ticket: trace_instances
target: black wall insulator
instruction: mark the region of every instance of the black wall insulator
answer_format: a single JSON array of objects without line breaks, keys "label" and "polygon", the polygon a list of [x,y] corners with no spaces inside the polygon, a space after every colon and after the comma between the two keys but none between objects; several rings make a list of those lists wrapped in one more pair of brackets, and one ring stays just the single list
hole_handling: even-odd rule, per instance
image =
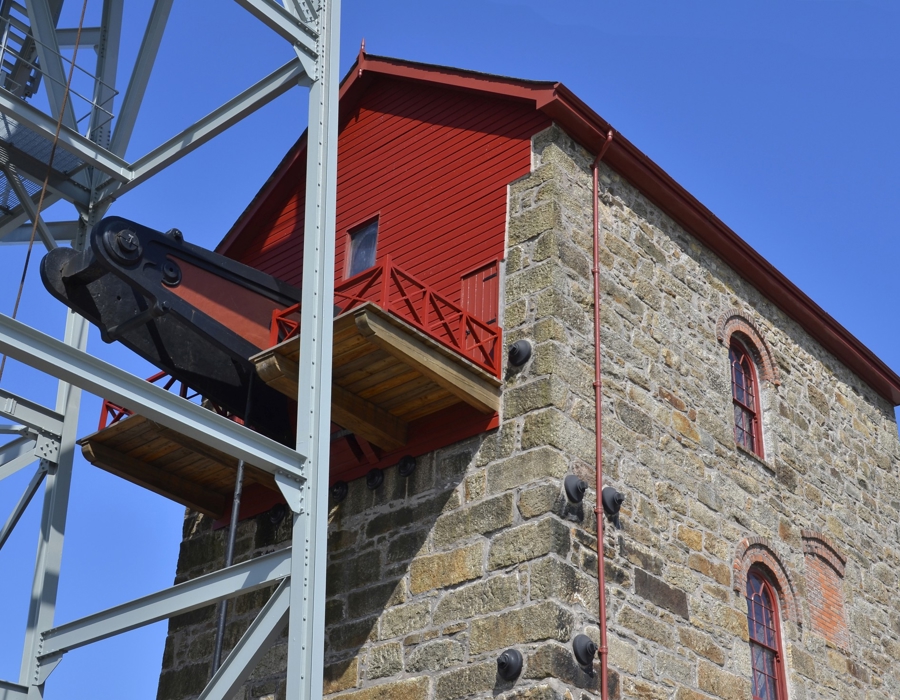
[{"label": "black wall insulator", "polygon": [[399,460],[398,467],[398,471],[401,477],[408,477],[412,475],[416,467],[416,459],[410,455],[406,455]]},{"label": "black wall insulator", "polygon": [[573,639],[573,649],[576,661],[585,671],[591,671],[593,667],[593,661],[598,649],[597,645],[586,635],[580,634]]},{"label": "black wall insulator", "polygon": [[520,675],[523,664],[523,658],[521,653],[515,649],[508,649],[500,654],[497,659],[497,671],[499,676],[504,680],[509,681],[513,681]]},{"label": "black wall insulator", "polygon": [[336,503],[340,503],[347,497],[349,489],[347,483],[343,481],[336,481],[331,487],[330,491],[332,497]]},{"label": "black wall insulator", "polygon": [[374,491],[382,485],[384,481],[384,474],[382,469],[376,467],[372,469],[367,473],[366,480],[367,488]]},{"label": "black wall insulator", "polygon": [[508,360],[510,365],[517,367],[524,365],[530,358],[532,354],[532,346],[530,341],[524,339],[515,342],[508,348]]},{"label": "black wall insulator", "polygon": [[604,487],[601,494],[602,505],[607,518],[612,522],[617,529],[621,529],[619,518],[619,514],[620,508],[626,497],[621,493],[612,487]]},{"label": "black wall insulator", "polygon": [[287,505],[282,503],[276,503],[268,512],[268,518],[273,525],[277,525],[281,523],[287,515],[288,509]]},{"label": "black wall insulator", "polygon": [[587,490],[588,485],[585,481],[574,475],[570,474],[565,477],[564,483],[564,487],[567,499],[573,503],[581,503]]}]

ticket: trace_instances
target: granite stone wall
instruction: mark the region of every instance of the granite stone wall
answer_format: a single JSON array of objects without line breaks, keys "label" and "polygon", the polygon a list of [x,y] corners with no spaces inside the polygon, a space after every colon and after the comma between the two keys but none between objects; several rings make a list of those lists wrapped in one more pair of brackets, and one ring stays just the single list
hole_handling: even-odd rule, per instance
[{"label": "granite stone wall", "polygon": [[[778,593],[791,699],[865,697],[872,700],[900,697],[900,474],[900,446],[892,408],[730,269],[605,166],[601,165],[603,422],[606,482],[626,493],[621,529],[605,528],[612,698],[739,700],[750,697],[750,661],[744,583],[750,566],[765,566]],[[531,339],[534,355],[522,369],[506,369],[500,429],[421,457],[413,475],[404,479],[391,467],[381,488],[369,492],[363,479],[350,483],[349,496],[330,511],[325,693],[346,700],[447,700],[466,697],[567,700],[599,697],[598,679],[575,664],[570,641],[581,632],[597,639],[597,551],[593,488],[580,506],[565,501],[561,482],[568,473],[594,481],[594,422],[591,263],[591,156],[554,126],[534,139],[534,172],[511,185],[503,317],[505,343]],[[172,619],[161,675],[159,700],[195,698],[208,675],[215,617],[211,608]],[[764,459],[742,450],[734,442],[727,342],[728,332],[739,332],[758,345],[754,357],[761,367]],[[178,568],[179,581],[219,567],[224,554],[224,531],[213,532],[206,518],[188,515]],[[265,514],[240,524],[238,561],[286,545],[289,523]],[[268,653],[239,698],[283,698],[284,639]],[[226,647],[234,644],[270,590],[239,598],[231,606]],[[510,646],[524,653],[525,671],[515,683],[499,680],[496,656]]]}]

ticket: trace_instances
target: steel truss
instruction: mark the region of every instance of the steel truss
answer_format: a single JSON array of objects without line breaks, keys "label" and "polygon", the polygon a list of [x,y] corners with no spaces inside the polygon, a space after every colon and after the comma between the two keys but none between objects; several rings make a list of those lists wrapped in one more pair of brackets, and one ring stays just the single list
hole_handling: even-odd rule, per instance
[{"label": "steel truss", "polygon": [[[76,30],[55,27],[61,0],[26,0],[27,18],[0,17],[8,32],[29,25],[18,52],[0,55],[12,67],[0,77],[0,178],[5,178],[4,200],[15,204],[0,208],[0,243],[28,242],[33,221],[40,240],[49,251],[63,241],[83,250],[87,232],[117,198],[296,85],[309,87],[308,152],[297,442],[294,451],[85,353],[88,323],[68,310],[65,338],[60,341],[0,314],[0,352],[59,379],[56,406],[52,410],[0,389],[0,433],[10,440],[0,448],[0,481],[38,461],[33,477],[0,529],[1,549],[28,505],[44,485],[41,529],[19,681],[0,681],[0,700],[35,700],[43,697],[45,682],[69,650],[277,582],[276,591],[199,696],[205,700],[231,698],[286,625],[290,625],[287,671],[287,697],[291,700],[321,698],[322,689],[329,446],[338,87],[339,0],[234,0],[292,45],[297,57],[162,145],[131,163],[124,158],[174,0],[154,0],[134,69],[115,118],[112,114],[124,0],[103,0],[102,26],[82,28],[81,46],[94,46],[97,56],[88,127],[80,132],[71,100],[63,101],[67,70],[60,48],[74,45]],[[76,621],[56,626],[54,618],[82,389],[112,399],[157,422],[272,473],[294,514],[292,547],[227,568]],[[78,221],[44,223],[35,206],[48,167],[51,173],[43,205],[64,199],[75,206]],[[52,163],[27,146],[27,139],[51,141],[61,118],[58,152]],[[49,115],[24,100],[42,81],[49,100]],[[5,34],[0,52],[8,51]]]}]

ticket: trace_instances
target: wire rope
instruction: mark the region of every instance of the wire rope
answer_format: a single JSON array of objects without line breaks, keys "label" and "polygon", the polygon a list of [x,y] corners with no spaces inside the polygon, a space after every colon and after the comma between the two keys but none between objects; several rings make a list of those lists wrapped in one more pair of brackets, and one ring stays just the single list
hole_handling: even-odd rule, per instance
[{"label": "wire rope", "polygon": [[[22,297],[27,274],[36,236],[37,229],[45,196],[47,190],[67,104],[72,83],[88,0],[84,0],[78,25],[71,63],[60,107],[54,136],[51,145],[46,174],[42,186],[34,217],[28,246],[13,311],[12,318],[16,319]],[[3,354],[0,364],[0,382],[2,379],[8,355]],[[14,171],[9,174],[14,177],[18,177],[18,173]]]}]

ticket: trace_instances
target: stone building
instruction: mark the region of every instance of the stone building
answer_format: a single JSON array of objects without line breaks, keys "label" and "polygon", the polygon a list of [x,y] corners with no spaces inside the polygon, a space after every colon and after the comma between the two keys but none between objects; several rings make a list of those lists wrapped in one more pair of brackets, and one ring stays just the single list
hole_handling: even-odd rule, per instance
[{"label": "stone building", "polygon": [[[468,123],[465,109],[415,114],[425,132],[399,148],[439,154],[442,132],[493,134],[499,143],[524,143],[526,168],[503,184],[499,298],[503,343],[496,414],[440,435],[430,444],[411,420],[409,443],[395,451],[364,448],[355,467],[344,452],[336,456],[349,491],[330,511],[325,694],[343,700],[448,700],[471,697],[548,700],[600,697],[598,663],[585,670],[573,655],[573,638],[582,633],[599,642],[598,607],[592,250],[593,160],[607,146],[597,168],[604,482],[625,494],[618,530],[607,522],[603,530],[611,698],[678,700],[769,698],[900,698],[900,445],[893,407],[900,402],[900,378],[652,162],[560,84],[533,83],[362,55],[342,87],[342,149],[367,103],[373,139],[420,96],[486,111],[491,104],[517,110],[518,135]],[[192,699],[209,677],[215,622],[212,608],[171,620],[160,680],[159,700]],[[303,191],[290,174],[305,145],[301,139],[220,248],[244,260],[275,246],[270,261],[282,258],[273,229],[253,213]],[[222,566],[225,533],[211,518],[188,511],[176,580],[181,581]],[[287,544],[289,521],[267,502],[245,511],[238,533],[238,561]],[[270,650],[240,698],[283,698],[284,644]],[[239,598],[230,606],[225,648],[234,644],[267,597],[269,590]],[[443,206],[445,219],[457,217],[446,201],[446,192],[423,187],[402,206]],[[497,656],[510,647],[522,653],[525,667],[512,682],[498,676]],[[508,364],[504,348],[526,338],[534,352],[521,368]],[[571,474],[591,485],[582,503],[569,502],[562,483]],[[379,112],[377,96],[401,88],[408,97]],[[372,466],[383,467],[384,482],[372,490],[364,475]],[[396,178],[409,166],[391,159],[377,171]],[[401,476],[397,454],[416,457],[413,474]],[[446,230],[460,249],[466,231]],[[463,157],[442,167],[466,171]]]}]

